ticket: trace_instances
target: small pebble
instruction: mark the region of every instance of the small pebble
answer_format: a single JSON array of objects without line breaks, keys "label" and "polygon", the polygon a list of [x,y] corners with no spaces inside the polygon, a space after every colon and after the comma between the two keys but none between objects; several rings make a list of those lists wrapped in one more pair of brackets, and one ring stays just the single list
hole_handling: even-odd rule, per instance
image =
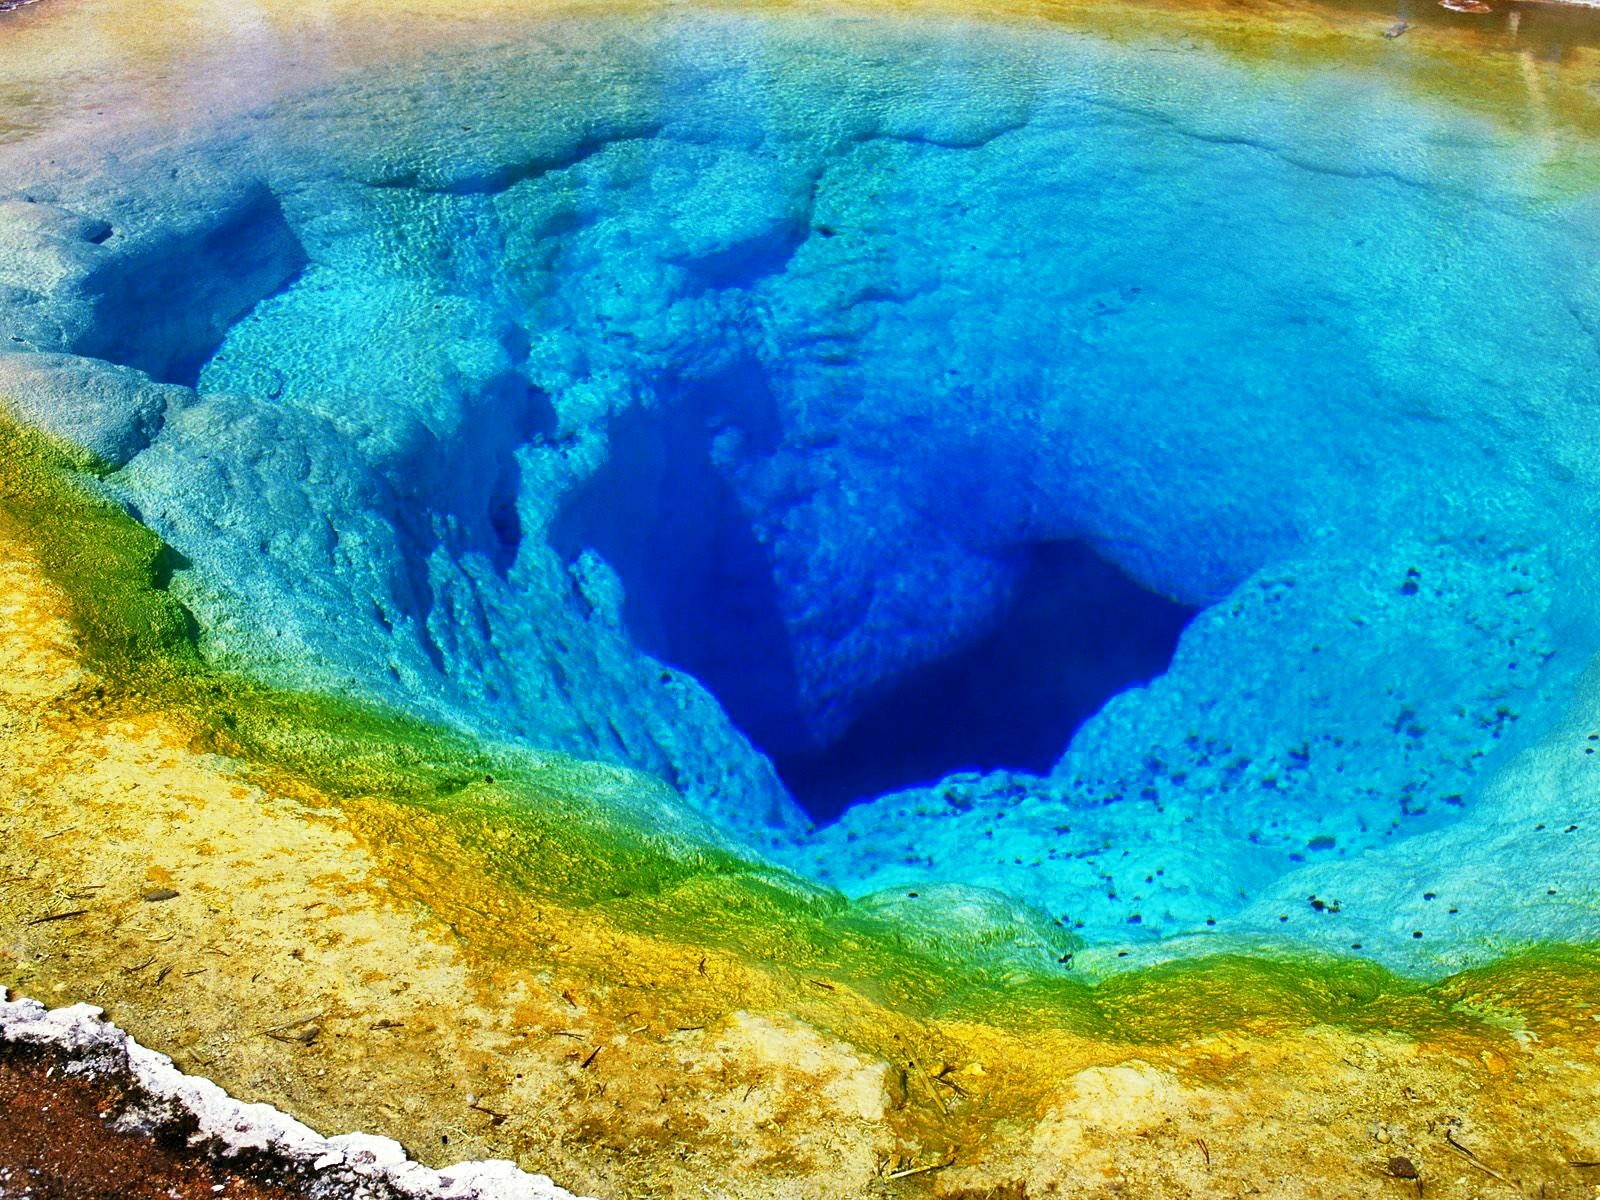
[{"label": "small pebble", "polygon": [[1390,1175],[1396,1178],[1413,1180],[1419,1178],[1419,1171],[1413,1162],[1409,1158],[1398,1155],[1390,1158],[1387,1163],[1387,1169]]},{"label": "small pebble", "polygon": [[162,888],[143,892],[142,899],[147,902],[161,902],[175,898],[180,894],[177,890],[169,888]]}]

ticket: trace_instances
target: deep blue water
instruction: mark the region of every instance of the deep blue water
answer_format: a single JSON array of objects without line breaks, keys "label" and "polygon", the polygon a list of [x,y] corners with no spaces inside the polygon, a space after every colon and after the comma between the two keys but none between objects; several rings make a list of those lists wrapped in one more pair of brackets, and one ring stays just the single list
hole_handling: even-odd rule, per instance
[{"label": "deep blue water", "polygon": [[[1572,715],[1578,677],[1595,645],[1590,446],[1596,443],[1599,226],[1585,194],[1547,189],[1536,144],[1374,75],[1246,70],[1203,52],[1160,56],[1063,35],[725,18],[562,35],[274,109],[247,136],[305,267],[207,347],[193,404],[112,482],[192,564],[174,581],[205,627],[208,653],[303,683],[366,694],[500,738],[631,766],[665,779],[730,838],[854,893],[946,880],[1005,890],[1102,942],[1231,928],[1414,956],[1393,922],[1454,947],[1462,938],[1389,894],[1460,889],[1465,829],[1555,801],[1487,783]],[[1476,928],[1531,928],[1510,888],[1471,919]],[[1338,921],[1304,901],[1333,887],[1344,901]]]}]

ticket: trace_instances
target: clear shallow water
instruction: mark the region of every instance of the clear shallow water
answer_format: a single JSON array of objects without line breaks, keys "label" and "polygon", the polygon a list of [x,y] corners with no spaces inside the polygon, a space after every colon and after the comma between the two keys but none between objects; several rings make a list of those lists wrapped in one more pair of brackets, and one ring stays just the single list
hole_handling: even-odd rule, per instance
[{"label": "clear shallow water", "polygon": [[[1587,926],[1579,839],[1551,840],[1579,799],[1569,780],[1487,786],[1554,728],[1582,751],[1577,681],[1594,647],[1591,506],[1598,227],[1586,199],[1542,195],[1531,149],[1477,118],[1400,95],[1376,79],[1245,71],[1199,54],[1150,55],[1065,36],[727,19],[569,35],[285,104],[201,155],[248,162],[273,198],[227,237],[238,276],[264,256],[304,265],[215,339],[156,323],[101,351],[200,391],[112,482],[188,561],[173,583],[200,618],[208,652],[292,681],[375,697],[500,738],[628,764],[665,777],[733,839],[855,894],[949,882],[1001,889],[1102,944],[1219,930],[1289,937],[1427,968],[1521,936],[1579,936]],[[821,806],[901,787],[813,833],[764,750]]]}]

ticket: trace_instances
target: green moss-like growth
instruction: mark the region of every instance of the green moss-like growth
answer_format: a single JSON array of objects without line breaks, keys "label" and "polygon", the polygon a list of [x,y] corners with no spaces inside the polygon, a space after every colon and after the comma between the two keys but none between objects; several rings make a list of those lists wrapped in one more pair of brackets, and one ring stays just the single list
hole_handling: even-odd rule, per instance
[{"label": "green moss-like growth", "polygon": [[110,500],[89,490],[93,461],[61,446],[35,431],[0,418],[0,520],[28,543],[46,574],[67,596],[72,620],[90,667],[124,687],[142,693],[165,689],[199,669],[190,616],[162,586],[169,571],[168,552],[162,541]]}]

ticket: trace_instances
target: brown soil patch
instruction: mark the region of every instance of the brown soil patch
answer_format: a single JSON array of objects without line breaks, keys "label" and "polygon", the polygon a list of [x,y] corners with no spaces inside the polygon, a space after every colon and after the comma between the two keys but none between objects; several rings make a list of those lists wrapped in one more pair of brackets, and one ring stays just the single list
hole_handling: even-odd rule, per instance
[{"label": "brown soil patch", "polygon": [[27,1197],[32,1200],[292,1200],[308,1194],[284,1181],[271,1182],[245,1174],[208,1156],[202,1148],[189,1147],[180,1127],[160,1136],[116,1128],[118,1120],[139,1102],[127,1086],[111,1077],[66,1073],[67,1059],[56,1053],[0,1044],[0,1197]]}]

